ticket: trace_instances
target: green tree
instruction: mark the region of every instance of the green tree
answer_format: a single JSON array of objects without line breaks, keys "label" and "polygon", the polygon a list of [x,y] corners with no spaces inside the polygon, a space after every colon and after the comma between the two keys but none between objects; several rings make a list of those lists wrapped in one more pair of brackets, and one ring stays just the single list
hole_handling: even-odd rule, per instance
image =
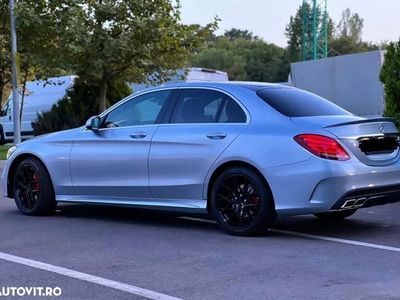
[{"label": "green tree", "polygon": [[235,28],[231,28],[233,29],[227,30],[225,31],[224,36],[228,38],[233,41],[234,40],[241,38],[248,40],[252,40],[259,39],[259,37],[254,35],[251,31],[247,30],[243,30]]},{"label": "green tree", "polygon": [[291,62],[301,61],[302,57],[302,49],[301,51],[302,43],[302,21],[301,6],[297,11],[295,16],[291,16],[289,23],[286,27],[285,31],[285,35],[288,40],[287,52],[286,52],[288,60]]},{"label": "green tree", "polygon": [[381,70],[380,77],[381,82],[384,84],[385,100],[386,107],[385,108],[385,116],[393,117],[400,122],[400,56],[400,40],[396,43],[390,43],[387,48],[384,63]]},{"label": "green tree", "polygon": [[[200,46],[217,26],[217,20],[203,27],[182,24],[180,17],[180,1],[162,0],[147,1],[143,0],[73,0],[53,1],[40,0],[36,4],[24,5],[20,8],[27,15],[34,15],[57,33],[57,52],[49,51],[51,59],[55,61],[58,66],[74,70],[77,75],[94,83],[98,88],[97,106],[99,111],[105,111],[107,104],[107,90],[112,83],[117,80],[136,82],[161,83],[174,74],[175,70],[186,66],[192,51]],[[41,25],[39,20],[36,25]]]},{"label": "green tree", "polygon": [[[49,57],[47,49],[54,44],[55,36],[54,32],[45,21],[44,17],[37,18],[37,11],[31,11],[31,14],[27,14],[21,7],[35,5],[37,7],[45,1],[26,0],[18,2],[16,11],[17,21],[18,53],[17,57],[18,71],[17,75],[19,80],[21,91],[21,113],[24,100],[26,81],[35,79],[36,75],[40,74],[44,77],[55,75],[60,75],[60,70],[49,63]],[[0,0],[0,72],[0,97],[3,103],[10,91],[11,71],[10,35],[9,12],[9,0]]]},{"label": "green tree", "polygon": [[[286,27],[285,31],[285,35],[288,41],[286,52],[287,60],[290,62],[297,62],[303,59],[302,49],[303,41],[303,17],[305,13],[311,16],[311,8],[308,3],[306,3],[301,5],[297,10],[295,15],[290,17],[289,23]],[[332,39],[334,31],[334,23],[332,19],[328,16],[328,40]],[[311,36],[313,32],[307,32],[306,35]]]},{"label": "green tree", "polygon": [[10,41],[9,18],[9,10],[8,1],[4,0],[0,0],[0,100],[0,104],[2,104],[6,96],[7,98],[10,88],[11,75],[10,70],[11,59],[10,46]]},{"label": "green tree", "polygon": [[330,57],[342,55],[349,54],[364,52],[368,51],[377,50],[379,49],[379,46],[373,43],[367,42],[362,41],[358,43],[355,43],[353,39],[350,37],[337,37],[330,41],[329,45],[329,55]]},{"label": "green tree", "polygon": [[[51,76],[64,75],[71,72],[59,58],[61,49],[59,48],[60,36],[58,29],[67,26],[68,18],[63,15],[67,12],[60,13],[63,9],[61,3],[57,1],[37,0],[26,0],[17,2],[16,10],[18,38],[18,48],[20,55],[20,66],[22,75],[27,70],[31,68],[34,76],[43,79]],[[59,13],[51,14],[56,11]]]},{"label": "green tree", "polygon": [[192,65],[195,66],[210,68],[225,71],[228,73],[230,80],[258,81],[277,82],[286,80],[288,71],[287,65],[283,64],[284,50],[276,45],[267,43],[261,39],[251,39],[240,37],[233,39],[226,36],[219,36],[213,44],[193,56]]},{"label": "green tree", "polygon": [[244,59],[239,53],[235,53],[234,46],[233,47],[234,42],[230,41],[228,37],[218,37],[215,42],[208,47],[200,51],[193,57],[192,62],[192,66],[196,66],[220,70],[227,72],[231,80],[239,78],[243,78],[246,76],[245,65],[246,64]]},{"label": "green tree", "polygon": [[364,24],[364,20],[356,13],[353,14],[349,8],[346,8],[342,13],[342,17],[338,24],[337,28],[337,32],[336,36],[340,38],[348,37],[349,38],[356,43],[358,43],[362,41],[362,33]]},{"label": "green tree", "polygon": [[342,17],[337,26],[336,31],[334,37],[330,41],[329,45],[330,51],[329,56],[334,56],[369,51],[376,50],[380,47],[372,43],[366,42],[362,40],[362,36],[364,20],[356,13],[352,13],[350,9],[347,9],[342,12]]},{"label": "green tree", "polygon": [[[379,46],[362,40],[362,35],[364,20],[356,13],[352,13],[349,8],[343,11],[341,19],[336,27],[333,20],[328,16],[328,45],[329,51],[328,56],[335,56],[374,50],[379,49]],[[287,59],[290,62],[302,61],[302,50],[303,36],[302,32],[303,20],[303,10],[311,10],[310,5],[306,4],[306,6],[301,5],[294,16],[291,16],[289,23],[286,28],[285,32],[288,42],[286,51]]]}]

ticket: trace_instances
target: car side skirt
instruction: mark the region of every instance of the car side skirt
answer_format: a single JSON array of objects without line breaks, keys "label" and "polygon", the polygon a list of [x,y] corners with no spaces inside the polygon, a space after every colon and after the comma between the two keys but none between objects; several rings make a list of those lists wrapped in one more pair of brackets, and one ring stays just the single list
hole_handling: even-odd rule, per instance
[{"label": "car side skirt", "polygon": [[108,205],[127,206],[141,208],[145,208],[161,210],[170,210],[174,211],[207,213],[207,200],[194,200],[180,199],[176,200],[166,199],[140,199],[120,197],[94,197],[74,195],[56,195],[56,202],[71,203],[98,204]]}]

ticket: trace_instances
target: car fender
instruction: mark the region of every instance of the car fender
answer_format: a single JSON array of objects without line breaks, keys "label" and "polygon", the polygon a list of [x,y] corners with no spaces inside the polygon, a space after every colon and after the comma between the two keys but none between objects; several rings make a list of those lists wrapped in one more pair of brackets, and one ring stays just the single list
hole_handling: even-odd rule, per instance
[{"label": "car fender", "polygon": [[54,189],[56,194],[71,193],[72,181],[69,165],[70,153],[72,146],[72,142],[50,142],[42,143],[28,142],[19,144],[17,148],[5,165],[3,173],[3,188],[7,186],[7,182],[9,175],[10,169],[14,162],[23,156],[34,156],[42,162],[46,168],[54,184]]}]

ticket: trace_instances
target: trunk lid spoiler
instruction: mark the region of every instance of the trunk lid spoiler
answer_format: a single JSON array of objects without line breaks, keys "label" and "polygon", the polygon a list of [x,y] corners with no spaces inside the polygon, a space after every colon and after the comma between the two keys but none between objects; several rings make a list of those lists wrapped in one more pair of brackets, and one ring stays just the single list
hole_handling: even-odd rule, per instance
[{"label": "trunk lid spoiler", "polygon": [[397,120],[396,120],[393,118],[385,117],[381,117],[383,118],[375,118],[358,120],[340,123],[330,125],[322,127],[325,128],[339,127],[343,126],[354,125],[368,123],[372,123],[381,122],[379,123],[386,122],[390,122],[394,123],[396,127],[399,125]]}]

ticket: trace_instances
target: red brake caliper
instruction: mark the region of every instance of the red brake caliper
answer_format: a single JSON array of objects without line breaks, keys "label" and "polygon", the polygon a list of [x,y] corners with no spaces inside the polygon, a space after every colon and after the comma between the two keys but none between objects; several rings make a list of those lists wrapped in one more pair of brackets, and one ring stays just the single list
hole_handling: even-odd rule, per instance
[{"label": "red brake caliper", "polygon": [[260,198],[258,196],[254,196],[254,195],[250,198],[252,203],[256,205],[259,205],[260,203]]},{"label": "red brake caliper", "polygon": [[33,176],[32,189],[36,191],[40,191],[40,189],[39,176],[36,174]]}]

